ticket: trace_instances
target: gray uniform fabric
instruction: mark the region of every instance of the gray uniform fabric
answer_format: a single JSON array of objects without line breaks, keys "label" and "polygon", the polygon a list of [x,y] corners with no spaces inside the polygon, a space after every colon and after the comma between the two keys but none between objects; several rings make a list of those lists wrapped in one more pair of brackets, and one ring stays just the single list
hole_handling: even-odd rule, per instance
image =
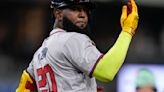
[{"label": "gray uniform fabric", "polygon": [[[50,36],[44,40],[42,46],[38,49],[34,55],[33,59],[30,64],[27,70],[30,74],[35,80],[37,85],[38,91],[38,92],[42,92],[44,90],[48,90],[44,92],[53,92],[54,84],[55,83],[51,81],[55,81],[56,85],[55,86],[57,90],[57,92],[97,92],[97,87],[96,82],[94,77],[90,78],[89,75],[92,70],[98,59],[102,54],[98,51],[94,44],[89,38],[89,37],[83,34],[78,33],[74,32],[67,32],[61,29],[54,29],[50,34]],[[48,69],[48,70],[44,67],[48,65],[51,69],[52,69],[53,73]],[[53,78],[54,80],[51,79]]]}]

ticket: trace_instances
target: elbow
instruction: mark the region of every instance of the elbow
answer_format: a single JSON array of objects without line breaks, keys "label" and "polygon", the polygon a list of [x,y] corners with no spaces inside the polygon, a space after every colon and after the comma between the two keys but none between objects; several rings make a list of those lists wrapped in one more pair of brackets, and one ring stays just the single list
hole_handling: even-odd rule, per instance
[{"label": "elbow", "polygon": [[115,76],[116,75],[111,74],[109,75],[108,75],[106,79],[107,81],[108,82],[113,81],[113,80]]},{"label": "elbow", "polygon": [[101,80],[97,79],[100,81],[104,82],[108,82],[113,81],[114,77],[115,79],[115,74],[104,74],[103,78],[99,79]]}]

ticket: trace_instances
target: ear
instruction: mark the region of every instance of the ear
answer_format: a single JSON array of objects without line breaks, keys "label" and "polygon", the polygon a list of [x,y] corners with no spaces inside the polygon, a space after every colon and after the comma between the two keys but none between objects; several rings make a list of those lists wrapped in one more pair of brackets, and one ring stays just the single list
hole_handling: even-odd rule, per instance
[{"label": "ear", "polygon": [[57,20],[61,21],[63,17],[63,13],[62,10],[58,9],[54,9],[53,12],[54,15]]}]

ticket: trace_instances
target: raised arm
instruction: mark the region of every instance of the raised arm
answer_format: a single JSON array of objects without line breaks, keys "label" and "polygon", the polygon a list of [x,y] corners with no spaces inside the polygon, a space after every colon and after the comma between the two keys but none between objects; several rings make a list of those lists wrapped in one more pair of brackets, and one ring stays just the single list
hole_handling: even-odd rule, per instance
[{"label": "raised arm", "polygon": [[120,19],[122,30],[117,40],[113,46],[100,60],[96,66],[96,67],[93,72],[92,76],[97,77],[95,78],[101,81],[106,82],[113,80],[113,79],[119,70],[123,63],[127,54],[128,49],[132,38],[132,36],[134,36],[136,29],[137,29],[139,17],[138,16],[138,11],[137,6],[134,0],[129,0],[131,1],[127,4],[129,5],[124,5],[122,9],[122,14]]}]

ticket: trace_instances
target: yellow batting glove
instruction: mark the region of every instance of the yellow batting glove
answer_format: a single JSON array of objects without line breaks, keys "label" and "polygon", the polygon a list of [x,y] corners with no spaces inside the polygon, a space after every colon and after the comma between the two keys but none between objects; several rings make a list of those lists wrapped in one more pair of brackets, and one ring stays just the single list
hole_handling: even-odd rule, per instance
[{"label": "yellow batting glove", "polygon": [[[136,4],[134,0],[130,0],[130,3],[129,3],[127,8],[127,5],[124,5],[122,9],[122,14],[120,19],[122,30],[123,31],[124,31],[132,35],[133,36],[134,35],[138,25],[139,16],[138,15],[138,9]],[[130,12],[128,9],[129,6]]]},{"label": "yellow batting glove", "polygon": [[30,91],[34,92],[37,92],[37,90],[36,86],[34,82],[30,76],[26,71],[25,69],[24,71],[21,78],[20,83],[17,89],[16,88],[16,92],[32,92]]}]

